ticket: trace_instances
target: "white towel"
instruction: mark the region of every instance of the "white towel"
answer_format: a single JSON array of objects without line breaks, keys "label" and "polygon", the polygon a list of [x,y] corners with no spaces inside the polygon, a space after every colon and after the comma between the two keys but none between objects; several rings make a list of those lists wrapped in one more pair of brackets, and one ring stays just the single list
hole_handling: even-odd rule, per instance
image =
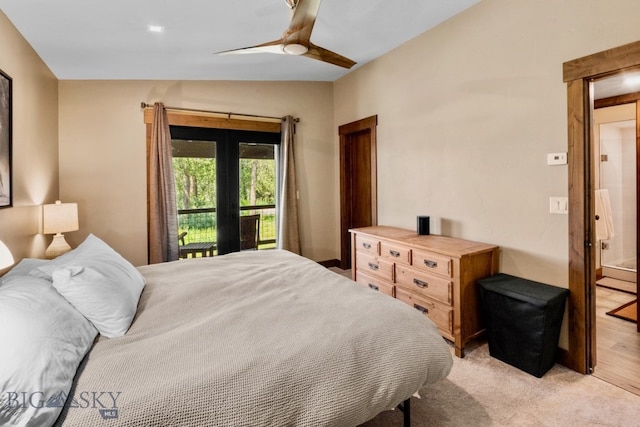
[{"label": "white towel", "polygon": [[595,193],[595,211],[596,215],[599,219],[596,220],[596,240],[608,240],[614,237],[613,223],[609,193],[607,189],[598,189]]}]

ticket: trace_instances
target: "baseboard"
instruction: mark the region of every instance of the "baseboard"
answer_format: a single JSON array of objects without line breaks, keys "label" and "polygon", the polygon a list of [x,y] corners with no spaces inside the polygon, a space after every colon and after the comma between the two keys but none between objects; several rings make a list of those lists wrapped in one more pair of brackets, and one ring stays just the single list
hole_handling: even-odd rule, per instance
[{"label": "baseboard", "polygon": [[329,259],[331,260],[318,261],[318,264],[322,265],[322,266],[327,268],[332,267],[340,267],[341,264],[339,260],[337,259]]},{"label": "baseboard", "polygon": [[608,267],[604,266],[606,267],[602,267],[602,275],[606,277],[610,277],[616,279],[624,281],[632,282],[636,282],[637,277],[637,273],[632,270],[627,270],[618,268]]},{"label": "baseboard", "polygon": [[570,369],[573,369],[570,362],[569,351],[563,348],[559,347],[557,347],[556,356],[556,361],[557,363]]}]

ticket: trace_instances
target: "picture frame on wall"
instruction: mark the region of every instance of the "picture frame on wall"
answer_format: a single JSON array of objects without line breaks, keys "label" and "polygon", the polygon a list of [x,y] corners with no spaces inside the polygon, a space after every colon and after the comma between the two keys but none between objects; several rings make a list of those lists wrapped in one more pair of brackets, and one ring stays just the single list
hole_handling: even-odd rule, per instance
[{"label": "picture frame on wall", "polygon": [[12,79],[0,69],[0,208],[11,207],[13,202],[12,164]]}]

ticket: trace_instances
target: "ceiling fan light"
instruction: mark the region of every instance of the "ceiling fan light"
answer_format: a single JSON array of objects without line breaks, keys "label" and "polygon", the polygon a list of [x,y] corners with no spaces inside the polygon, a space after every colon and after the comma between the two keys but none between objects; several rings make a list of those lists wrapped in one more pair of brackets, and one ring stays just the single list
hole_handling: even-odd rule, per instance
[{"label": "ceiling fan light", "polygon": [[305,46],[301,44],[294,43],[292,44],[287,44],[283,45],[283,50],[286,54],[293,55],[302,55],[308,52],[308,48]]}]

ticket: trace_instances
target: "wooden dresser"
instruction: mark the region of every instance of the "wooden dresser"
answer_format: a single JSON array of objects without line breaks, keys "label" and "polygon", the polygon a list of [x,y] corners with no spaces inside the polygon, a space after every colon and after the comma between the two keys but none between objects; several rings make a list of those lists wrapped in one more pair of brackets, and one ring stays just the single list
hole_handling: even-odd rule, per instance
[{"label": "wooden dresser", "polygon": [[454,343],[456,356],[464,358],[464,345],[484,332],[476,280],[498,273],[498,246],[435,235],[418,235],[415,231],[385,226],[373,226],[349,230],[352,234],[352,278],[362,285],[396,298],[412,306],[430,318],[439,328],[443,336]]}]

